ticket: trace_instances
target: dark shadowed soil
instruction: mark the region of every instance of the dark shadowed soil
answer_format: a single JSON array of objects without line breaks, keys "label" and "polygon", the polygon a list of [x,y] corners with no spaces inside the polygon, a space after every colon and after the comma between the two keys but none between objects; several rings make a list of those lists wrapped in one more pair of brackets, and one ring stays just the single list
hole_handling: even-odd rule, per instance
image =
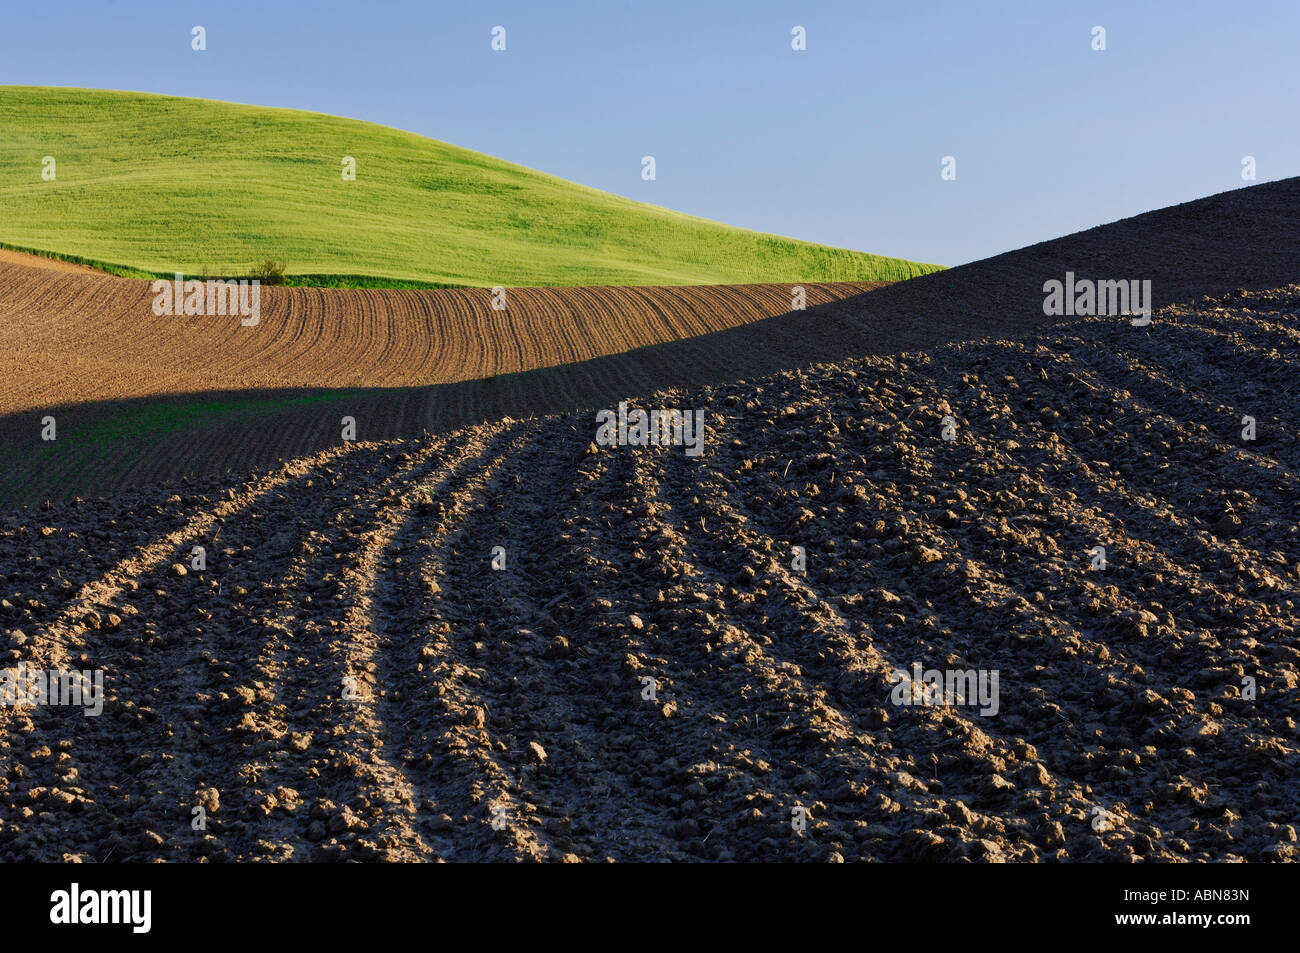
[{"label": "dark shadowed soil", "polygon": [[[1300,451],[1294,421],[1300,353],[1300,285],[1166,307],[1143,329],[1118,318],[1076,320],[1018,340],[955,344],[633,400],[634,407],[705,408],[709,433],[700,458],[675,447],[596,447],[594,413],[500,422],[413,440],[340,446],[240,481],[215,478],[133,489],[114,499],[11,510],[0,518],[0,649],[8,666],[102,670],[107,698],[98,718],[70,708],[0,709],[0,857],[16,860],[442,859],[457,860],[1296,860],[1300,815],[1300,650],[1295,617],[1300,591]],[[997,713],[971,703],[896,705],[896,670],[997,672]],[[207,569],[189,569],[192,546],[206,547]]]}]

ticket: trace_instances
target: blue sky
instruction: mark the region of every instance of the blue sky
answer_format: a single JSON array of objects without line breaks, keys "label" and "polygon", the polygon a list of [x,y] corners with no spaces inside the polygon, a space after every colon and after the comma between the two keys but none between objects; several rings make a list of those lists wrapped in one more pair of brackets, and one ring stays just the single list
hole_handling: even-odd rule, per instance
[{"label": "blue sky", "polygon": [[[562,3],[312,2],[70,0],[7,5],[0,41],[0,83],[140,90],[328,112],[407,129],[608,191],[732,224],[855,249],[953,265],[1138,213],[1248,184],[1241,179],[1242,156],[1255,156],[1260,183],[1300,174],[1299,2],[953,2],[622,2]],[[492,52],[490,30],[506,26],[507,51]],[[658,179],[642,181],[640,159],[655,155]],[[206,52],[189,48],[194,24],[207,30]],[[791,27],[806,27],[807,50],[791,50]],[[944,155],[956,157],[956,181],[939,177]],[[1105,26],[1107,50],[1092,51],[1091,30]]]}]

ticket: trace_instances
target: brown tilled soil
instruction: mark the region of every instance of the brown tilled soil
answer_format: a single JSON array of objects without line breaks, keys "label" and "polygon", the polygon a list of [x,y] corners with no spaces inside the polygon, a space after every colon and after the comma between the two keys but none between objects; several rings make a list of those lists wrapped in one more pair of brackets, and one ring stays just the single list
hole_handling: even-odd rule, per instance
[{"label": "brown tilled soil", "polygon": [[[1297,860],[1300,649],[1295,618],[1300,589],[1300,450],[1293,422],[1300,339],[1300,284],[1164,308],[1145,329],[1116,318],[1077,320],[1013,341],[954,344],[637,399],[635,406],[707,409],[706,454],[692,459],[679,448],[594,447],[593,413],[486,424],[423,439],[335,447],[245,480],[204,479],[0,516],[0,645],[8,664],[104,671],[108,698],[100,718],[63,708],[1,709],[0,857],[24,860],[286,859],[1115,860]],[[999,710],[892,703],[891,672],[911,667],[997,671]],[[194,545],[207,547],[208,569],[185,571]],[[1242,440],[1243,414],[1256,418],[1256,440]],[[490,568],[494,546],[505,548],[506,569]],[[1096,545],[1106,546],[1108,566],[1091,568]],[[792,829],[793,809],[806,809],[806,830]]]},{"label": "brown tilled soil", "polygon": [[[245,327],[238,316],[154,316],[151,282],[106,275],[81,266],[12,252],[0,252],[0,355],[25,372],[0,381],[0,415],[80,404],[185,394],[282,388],[409,388],[490,377],[575,362],[729,328],[790,311],[793,284],[668,287],[507,288],[505,310],[493,310],[490,289],[442,289],[438,290],[261,288],[259,324]],[[809,307],[883,287],[885,281],[802,284]]]},{"label": "brown tilled soil", "polygon": [[20,268],[32,268],[69,274],[75,274],[103,276],[103,272],[89,266],[46,257],[29,254],[0,248],[0,266],[16,266]]}]

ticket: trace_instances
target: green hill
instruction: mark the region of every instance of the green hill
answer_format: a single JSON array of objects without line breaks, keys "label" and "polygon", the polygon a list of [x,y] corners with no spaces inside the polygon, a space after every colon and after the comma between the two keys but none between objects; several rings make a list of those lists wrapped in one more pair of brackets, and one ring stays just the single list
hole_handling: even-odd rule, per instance
[{"label": "green hill", "polygon": [[[740,282],[904,279],[939,268],[743,230],[598,191],[497,159],[400,130],[323,114],[127,92],[0,85],[0,243],[114,267],[121,273],[240,275],[268,257],[287,262],[289,274],[325,284],[423,283],[473,285],[679,284]],[[342,179],[344,156],[355,157],[356,181]],[[54,157],[54,180],[41,178],[45,156]]]}]

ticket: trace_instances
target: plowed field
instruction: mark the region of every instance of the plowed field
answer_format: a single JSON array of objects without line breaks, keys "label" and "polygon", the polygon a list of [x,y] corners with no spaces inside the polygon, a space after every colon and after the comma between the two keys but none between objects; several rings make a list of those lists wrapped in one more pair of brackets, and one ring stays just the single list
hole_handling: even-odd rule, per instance
[{"label": "plowed field", "polygon": [[[897,860],[1295,860],[1300,790],[1298,601],[1300,597],[1300,457],[1291,392],[1300,368],[1300,285],[1163,308],[1146,329],[1115,318],[1079,319],[1022,340],[941,346],[929,352],[856,359],[735,384],[642,397],[637,406],[706,409],[707,450],[593,446],[593,414],[498,422],[415,440],[340,446],[257,475],[145,488],[115,498],[7,514],[0,523],[0,621],[8,665],[103,671],[106,699],[99,718],[68,708],[0,709],[0,855],[10,859]],[[999,673],[998,707],[895,704],[896,672],[913,666]],[[207,568],[186,570],[195,545],[207,547]],[[1256,418],[1255,440],[1242,439],[1242,415]]]},{"label": "plowed field", "polygon": [[[82,267],[7,251],[0,256],[0,351],[8,365],[25,369],[0,381],[0,415],[77,403],[207,392],[278,388],[401,388],[485,378],[575,362],[724,329],[792,310],[792,285],[545,288],[506,289],[504,310],[495,310],[489,289],[440,290],[261,288],[259,323],[245,327],[238,316],[155,316],[150,282],[100,275]],[[879,288],[883,282],[802,284],[809,307]]]}]

